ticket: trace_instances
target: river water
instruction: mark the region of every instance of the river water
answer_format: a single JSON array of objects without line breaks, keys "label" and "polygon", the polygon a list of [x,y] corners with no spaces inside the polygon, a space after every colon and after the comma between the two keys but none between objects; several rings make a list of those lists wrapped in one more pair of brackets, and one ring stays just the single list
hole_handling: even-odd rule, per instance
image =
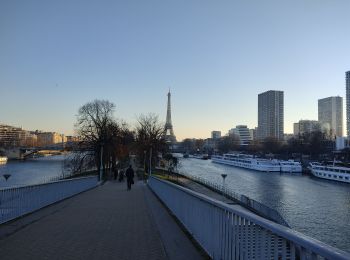
[{"label": "river water", "polygon": [[[59,155],[57,156],[53,156],[43,157],[35,159],[28,159],[24,161],[9,161],[5,164],[0,164],[0,188],[23,186],[41,183],[46,182],[53,178],[60,177],[63,173],[63,166],[64,156]],[[3,176],[5,174],[10,174],[10,176],[6,182],[5,178]]]},{"label": "river water", "polygon": [[180,161],[179,171],[192,175],[200,176],[214,182],[222,184],[222,179],[221,174],[227,174],[226,185],[237,193],[245,195],[262,203],[278,211],[292,228],[302,233],[343,250],[350,251],[350,185],[336,182],[329,181],[305,175],[296,175],[275,173],[259,172],[220,164],[212,163],[211,160],[185,159],[181,158]]},{"label": "river water", "polygon": [[[320,179],[309,176],[259,172],[213,163],[209,160],[187,159],[180,158],[179,171],[189,174],[203,177],[213,182],[222,183],[221,173],[227,174],[226,185],[237,193],[245,195],[262,203],[278,211],[293,229],[331,245],[350,252],[350,185]],[[22,186],[41,183],[63,174],[63,164],[64,156],[53,156],[23,161],[10,161],[4,165],[0,165],[0,189],[5,187]],[[12,174],[9,179],[5,182],[4,174]]]}]

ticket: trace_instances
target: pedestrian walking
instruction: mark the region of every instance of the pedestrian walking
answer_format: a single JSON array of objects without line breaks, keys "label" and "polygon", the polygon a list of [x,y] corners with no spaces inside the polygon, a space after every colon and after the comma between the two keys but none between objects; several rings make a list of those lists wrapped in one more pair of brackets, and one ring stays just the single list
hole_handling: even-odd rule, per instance
[{"label": "pedestrian walking", "polygon": [[114,176],[114,180],[117,180],[118,172],[119,170],[115,168],[114,168],[113,172]]},{"label": "pedestrian walking", "polygon": [[134,169],[133,171],[131,164],[128,169],[126,171],[127,185],[127,189],[129,190],[131,189],[131,185],[134,184],[133,177],[134,179]]},{"label": "pedestrian walking", "polygon": [[119,172],[119,180],[118,178],[119,182],[123,182],[124,178],[124,172],[125,171],[121,170]]}]

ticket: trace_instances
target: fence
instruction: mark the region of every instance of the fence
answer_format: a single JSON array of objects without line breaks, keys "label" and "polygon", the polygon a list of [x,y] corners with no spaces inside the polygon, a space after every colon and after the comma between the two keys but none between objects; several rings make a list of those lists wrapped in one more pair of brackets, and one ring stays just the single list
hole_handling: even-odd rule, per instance
[{"label": "fence", "polygon": [[[281,215],[275,210],[263,204],[244,195],[239,194],[235,192],[231,189],[226,186],[224,188],[222,184],[216,183],[208,180],[202,177],[196,176],[181,172],[177,172],[174,174],[178,174],[184,176],[189,179],[202,184],[214,190],[219,193],[221,193],[225,196],[234,200],[246,207],[269,219],[287,227],[290,227]],[[164,171],[167,170],[163,168],[157,168]]]},{"label": "fence", "polygon": [[350,254],[329,246],[314,239],[310,238],[287,227],[280,225],[261,217],[242,208],[231,206],[185,188],[150,176],[148,183],[150,187],[186,228],[190,232],[194,238],[213,259],[282,259],[350,259]]},{"label": "fence", "polygon": [[98,181],[97,176],[92,176],[90,177],[86,177],[64,180],[57,181],[49,183],[12,188],[8,188],[0,190],[0,224],[7,222],[21,216],[37,210],[51,204],[72,196],[97,186]]},{"label": "fence", "polygon": [[205,185],[213,189],[218,192],[223,193],[226,197],[231,198],[237,201],[243,205],[253,210],[267,218],[274,221],[279,224],[289,227],[288,223],[282,217],[276,210],[272,209],[265,205],[244,195],[239,194],[235,192],[231,189],[226,186],[221,185],[207,180],[207,179],[196,176],[192,176],[187,174],[183,176]]}]

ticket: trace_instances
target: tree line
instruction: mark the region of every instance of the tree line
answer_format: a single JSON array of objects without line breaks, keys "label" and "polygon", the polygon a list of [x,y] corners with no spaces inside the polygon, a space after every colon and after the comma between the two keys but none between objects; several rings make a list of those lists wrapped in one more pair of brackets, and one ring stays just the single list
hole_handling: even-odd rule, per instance
[{"label": "tree line", "polygon": [[[246,152],[252,154],[263,156],[267,154],[273,154],[279,157],[284,157],[289,158],[295,155],[300,155],[298,156],[306,155],[313,159],[318,159],[323,155],[332,152],[335,147],[335,142],[326,134],[320,131],[313,131],[315,132],[306,133],[292,137],[286,141],[282,141],[272,137],[269,137],[262,140],[254,140],[248,145],[241,145],[239,137],[236,135],[232,134],[216,139],[185,139],[182,143],[182,151],[189,153],[206,153],[210,154],[219,153],[221,154],[236,151]],[[209,145],[208,142],[212,142]]]},{"label": "tree line", "polygon": [[103,179],[108,171],[114,171],[118,169],[126,168],[131,161],[130,154],[135,155],[138,165],[143,165],[148,169],[150,163],[156,163],[159,153],[167,153],[167,145],[163,137],[164,130],[164,126],[159,120],[158,116],[154,114],[140,115],[137,119],[137,124],[133,127],[115,117],[115,104],[107,100],[95,100],[85,104],[79,108],[76,118],[75,130],[80,139],[73,148],[70,158],[66,161],[65,165],[73,174],[78,174],[93,168],[98,171],[103,170]]}]

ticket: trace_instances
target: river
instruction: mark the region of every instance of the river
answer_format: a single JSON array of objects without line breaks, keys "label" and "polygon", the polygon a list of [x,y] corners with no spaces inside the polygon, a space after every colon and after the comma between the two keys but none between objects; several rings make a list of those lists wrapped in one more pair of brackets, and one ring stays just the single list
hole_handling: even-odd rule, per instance
[{"label": "river", "polygon": [[297,175],[275,173],[259,172],[220,164],[212,163],[211,160],[187,159],[180,158],[180,162],[179,171],[192,175],[200,176],[217,183],[222,184],[222,179],[221,174],[227,174],[226,185],[237,193],[245,195],[262,203],[278,211],[292,228],[302,233],[343,250],[350,252],[350,185],[321,179],[305,175]]},{"label": "river", "polygon": [[[64,157],[62,154],[57,156],[53,156],[43,157],[35,159],[28,159],[24,161],[9,161],[5,164],[0,164],[0,188],[13,187],[23,186],[41,183],[46,182],[53,178],[57,177],[62,176],[63,172],[63,165]],[[6,182],[5,178],[2,176],[6,174],[11,175]]]}]

